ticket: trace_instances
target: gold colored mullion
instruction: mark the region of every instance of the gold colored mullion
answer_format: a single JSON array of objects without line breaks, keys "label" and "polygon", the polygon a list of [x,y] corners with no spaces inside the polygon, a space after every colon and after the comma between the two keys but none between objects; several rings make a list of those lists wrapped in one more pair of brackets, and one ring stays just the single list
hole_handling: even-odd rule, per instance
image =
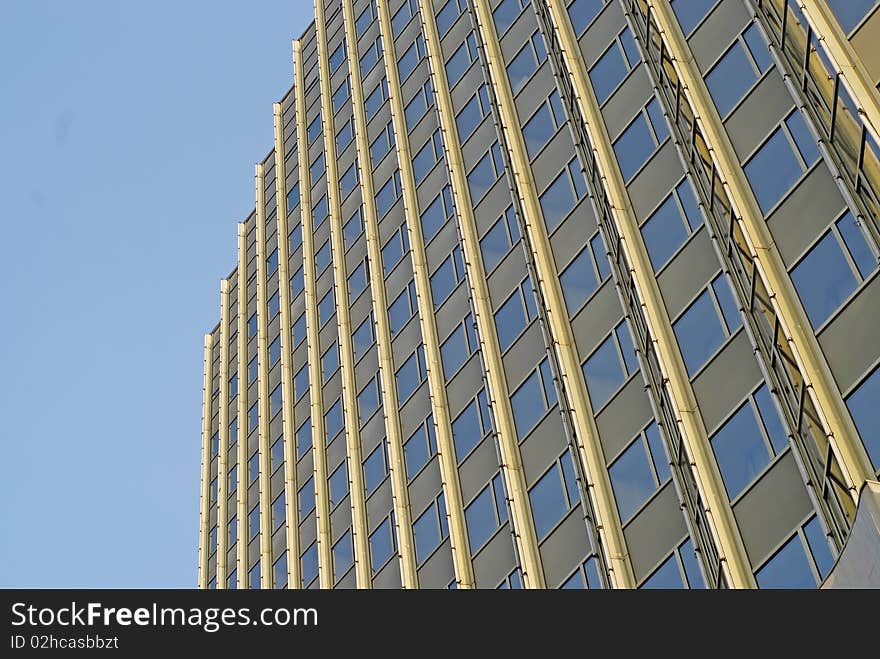
[{"label": "gold colored mullion", "polygon": [[[454,444],[435,316],[427,310],[418,314],[424,346],[431,406],[437,446],[437,452],[444,495],[456,585],[461,589],[475,588],[475,583]],[[411,248],[414,277],[419,307],[432,304],[432,298],[424,238],[419,217],[419,209],[408,135],[404,117],[404,109],[397,62],[392,58],[384,57],[398,164],[401,177],[402,199]],[[352,97],[359,131],[359,157],[369,162],[369,154],[359,68],[353,61],[351,68],[352,78],[358,76],[358,95]],[[390,11],[387,0],[377,0],[379,23],[384,53],[394,53]],[[347,17],[346,26],[349,39],[355,39],[354,20],[352,0],[344,0]],[[371,221],[376,222],[371,180],[370,189],[364,188],[364,194],[370,198]],[[377,264],[378,275],[382,277],[381,264]],[[386,308],[383,289],[382,308]],[[379,248],[377,244],[375,249],[378,258]]]},{"label": "gold colored mullion", "polygon": [[200,588],[205,589],[208,583],[209,533],[210,509],[209,484],[210,478],[210,432],[212,415],[211,411],[213,356],[213,342],[211,334],[206,334],[204,341],[204,371],[202,425],[200,516],[198,583]]},{"label": "gold colored mullion", "polygon": [[596,529],[600,537],[611,584],[619,588],[632,588],[635,584],[632,566],[630,561],[603,451],[576,349],[572,330],[534,181],[499,41],[489,7],[482,3],[475,3],[475,16],[487,59],[490,80],[495,94],[504,141],[513,170],[513,177],[530,249],[535,266],[538,286],[545,304],[550,336],[559,369],[562,386],[567,395],[575,438],[596,517]]},{"label": "gold colored mullion", "polygon": [[656,280],[615,154],[582,58],[568,14],[558,0],[545,0],[559,40],[569,79],[576,91],[577,102],[597,160],[604,174],[603,183],[612,207],[611,214],[621,239],[621,247],[630,266],[636,290],[665,381],[665,385],[692,465],[698,490],[704,502],[714,540],[731,586],[737,588],[755,587],[755,583],[744,544],[734,517],[708,438],[706,429]]},{"label": "gold colored mullion", "polygon": [[247,367],[247,259],[246,255],[247,241],[247,223],[239,223],[238,227],[237,308],[237,356],[238,378],[237,409],[237,448],[238,461],[236,497],[237,510],[236,515],[236,563],[237,589],[247,588],[248,583],[247,523],[248,471],[247,428],[247,394],[249,387]]},{"label": "gold colored mullion", "polygon": [[272,531],[270,477],[268,364],[268,318],[267,293],[265,182],[265,166],[261,163],[256,165],[256,249],[257,271],[257,310],[258,412],[259,514],[260,536],[259,540],[260,552],[260,576],[261,588],[267,589],[272,587]]},{"label": "gold colored mullion", "polygon": [[505,376],[497,333],[494,323],[486,275],[482,262],[473,208],[464,167],[442,50],[432,3],[428,0],[419,0],[420,14],[432,77],[439,121],[443,137],[444,154],[449,172],[451,188],[459,224],[478,337],[481,345],[488,391],[501,458],[501,465],[509,502],[512,531],[526,588],[545,588],[546,584],[523,467],[521,455],[514,424],[509,392]]},{"label": "gold colored mullion", "polygon": [[[297,496],[296,453],[294,446],[295,428],[294,410],[295,396],[293,385],[293,351],[290,290],[288,220],[285,150],[283,133],[284,123],[281,103],[275,103],[273,107],[275,164],[278,267],[280,318],[282,410],[285,509],[286,531],[286,543],[288,551],[287,570],[287,581],[289,590],[301,587],[300,548],[298,528],[299,513]],[[297,122],[302,119],[297,113]]]},{"label": "gold colored mullion", "polygon": [[226,589],[227,567],[227,490],[229,423],[228,405],[229,399],[229,291],[229,279],[224,279],[221,283],[220,359],[219,416],[218,486],[217,509],[217,589]]},{"label": "gold colored mullion", "polygon": [[[677,21],[667,4],[647,0],[648,10],[657,22],[663,42],[671,55],[671,63],[683,84],[682,93],[693,111],[695,120],[711,149],[710,156],[717,170],[725,192],[733,207],[756,269],[769,294],[769,298],[778,319],[781,332],[790,347],[798,369],[804,378],[809,395],[841,470],[841,475],[851,499],[857,504],[862,482],[874,476],[873,467],[811,326],[731,142]],[[823,15],[815,2],[801,2],[814,8],[813,19]],[[827,39],[826,43],[830,48],[835,40]],[[864,95],[858,102],[865,102]]]}]

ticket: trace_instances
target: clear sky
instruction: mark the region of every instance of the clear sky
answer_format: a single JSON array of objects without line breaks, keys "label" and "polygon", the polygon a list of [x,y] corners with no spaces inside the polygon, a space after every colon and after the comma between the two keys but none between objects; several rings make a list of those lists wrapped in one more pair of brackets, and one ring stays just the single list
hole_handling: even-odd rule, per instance
[{"label": "clear sky", "polygon": [[313,3],[300,0],[218,1],[4,0],[0,9],[0,192],[2,317],[0,339],[0,587],[195,587],[197,575],[201,402],[203,378],[203,336],[219,319],[219,282],[235,266],[236,224],[254,205],[254,164],[272,149],[272,107],[292,82],[291,45],[313,18]]}]

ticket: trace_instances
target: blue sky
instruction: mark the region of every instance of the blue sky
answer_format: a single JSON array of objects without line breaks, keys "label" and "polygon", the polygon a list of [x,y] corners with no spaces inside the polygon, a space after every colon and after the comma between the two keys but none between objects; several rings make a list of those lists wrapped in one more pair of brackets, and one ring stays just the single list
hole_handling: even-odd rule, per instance
[{"label": "blue sky", "polygon": [[291,39],[300,35],[313,16],[312,2],[269,0],[258,2],[147,2],[25,0],[4,3],[0,23],[0,77],[4,87],[0,110],[0,191],[2,319],[0,326],[0,528],[0,587],[193,587],[196,583],[203,336],[219,318],[219,282],[235,266],[236,222],[246,217],[254,202],[253,165],[272,148],[272,105],[291,85]]}]

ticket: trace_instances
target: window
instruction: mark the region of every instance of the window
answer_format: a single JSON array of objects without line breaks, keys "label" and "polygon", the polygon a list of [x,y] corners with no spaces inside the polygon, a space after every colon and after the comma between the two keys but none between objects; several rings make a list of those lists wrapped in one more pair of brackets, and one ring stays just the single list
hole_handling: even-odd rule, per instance
[{"label": "window", "polygon": [[399,169],[395,171],[378,192],[375,197],[377,214],[379,219],[383,218],[401,196],[401,186]]},{"label": "window", "polygon": [[370,0],[367,6],[359,15],[356,20],[356,32],[358,37],[362,36],[365,31],[373,22],[376,16],[376,5],[375,0]]},{"label": "window", "polygon": [[511,396],[511,404],[517,436],[520,440],[524,439],[543,417],[547,411],[557,403],[557,396],[548,359],[546,357],[531,374]]},{"label": "window", "polygon": [[324,416],[324,421],[327,440],[328,444],[335,439],[338,434],[342,431],[344,425],[342,405],[341,397],[328,409]]},{"label": "window", "polygon": [[238,421],[237,417],[233,417],[233,418],[229,425],[229,450],[230,455],[233,451],[233,448],[238,438]]},{"label": "window", "polygon": [[419,345],[417,348],[397,371],[395,375],[398,395],[398,400],[401,405],[410,397],[424,380],[426,376],[426,369],[423,346]]},{"label": "window", "polygon": [[530,279],[528,276],[517,288],[514,292],[499,308],[494,314],[495,324],[501,351],[506,351],[520,335],[528,323],[537,316],[537,309]]},{"label": "window", "polygon": [[250,512],[248,516],[249,541],[258,536],[260,531],[260,512],[259,505],[256,505]]},{"label": "window", "polygon": [[367,120],[371,119],[379,110],[388,98],[388,94],[387,79],[383,77],[380,81],[370,93],[364,103],[365,111]]},{"label": "window", "polygon": [[705,77],[706,83],[718,111],[722,118],[727,116],[753,86],[758,79],[772,64],[768,49],[755,24],[751,23],[747,29],[722,56]]},{"label": "window", "polygon": [[289,237],[289,242],[290,254],[293,254],[302,244],[302,230],[301,225],[297,224],[291,231]]},{"label": "window", "polygon": [[325,193],[313,206],[312,211],[314,228],[320,226],[329,216],[329,209],[327,196]]},{"label": "window", "polygon": [[568,7],[568,12],[574,28],[577,34],[581,35],[592,22],[599,13],[608,0],[574,0]]},{"label": "window", "polygon": [[443,155],[443,144],[439,129],[437,129],[426,143],[415,155],[412,159],[413,172],[416,185],[420,184],[433,168]]},{"label": "window", "polygon": [[827,4],[834,14],[843,31],[848,34],[855,28],[875,5],[877,0],[827,0]]},{"label": "window", "polygon": [[682,314],[672,325],[679,344],[689,375],[693,376],[708,360],[729,336],[737,330],[741,321],[732,293],[725,277],[721,274],[717,276],[692,304]]},{"label": "window", "polygon": [[326,383],[330,378],[339,368],[339,355],[338,346],[335,341],[322,356],[321,361],[323,383]]},{"label": "window", "polygon": [[282,406],[282,388],[280,384],[273,389],[270,395],[270,416],[273,416],[281,410]]},{"label": "window", "polygon": [[382,249],[381,251],[384,273],[387,278],[390,273],[409,251],[409,244],[405,221],[394,233]]},{"label": "window", "polygon": [[662,112],[656,98],[652,98],[643,109],[616,140],[613,146],[624,180],[628,182],[642,167],[668,135],[668,128],[662,116]]},{"label": "window", "polygon": [[480,247],[484,265],[487,274],[492,271],[509,251],[511,247],[519,241],[521,237],[516,216],[512,204],[504,212],[501,216],[486,233],[480,241]]},{"label": "window", "polygon": [[310,419],[307,418],[305,422],[297,429],[295,435],[297,450],[297,459],[303,457],[312,447],[312,428]]},{"label": "window", "polygon": [[247,334],[248,338],[251,338],[257,334],[258,323],[257,322],[257,314],[255,311],[249,318],[247,322]]},{"label": "window", "polygon": [[261,585],[260,562],[258,561],[251,569],[249,573],[249,585],[250,589],[260,589]]},{"label": "window", "polygon": [[372,346],[375,340],[373,329],[373,319],[372,314],[362,322],[354,332],[352,336],[354,357],[357,362],[366,352],[369,347]]},{"label": "window", "polygon": [[291,289],[291,298],[294,299],[298,295],[304,291],[305,283],[303,266],[301,266],[291,277],[290,283]]},{"label": "window", "polygon": [[333,107],[334,111],[341,109],[350,98],[350,86],[348,76],[333,93],[332,98]]},{"label": "window", "polygon": [[815,515],[799,528],[782,546],[755,574],[759,588],[815,588],[826,575],[832,566],[834,561],[829,549],[828,541]]},{"label": "window", "polygon": [[248,412],[248,432],[251,432],[257,428],[258,424],[259,415],[258,410],[258,404],[256,401],[250,408]]},{"label": "window", "polygon": [[688,36],[694,29],[705,17],[717,2],[717,0],[671,0],[672,7],[684,34]]},{"label": "window", "polygon": [[255,382],[258,378],[258,360],[257,355],[250,360],[248,367],[248,384]]},{"label": "window", "polygon": [[589,71],[589,76],[599,104],[603,104],[621,84],[628,74],[641,60],[638,50],[629,29],[625,28],[612,42],[608,49],[603,53]]},{"label": "window", "polygon": [[322,326],[328,322],[335,312],[335,302],[333,289],[330,289],[321,300],[318,305],[318,313],[319,325]]},{"label": "window", "polygon": [[497,473],[492,479],[465,509],[466,523],[471,553],[475,554],[482,548],[495,532],[508,518],[506,503],[506,490],[500,473]]},{"label": "window", "polygon": [[277,291],[268,299],[267,304],[268,315],[270,322],[280,311],[280,304],[279,295]]},{"label": "window", "polygon": [[228,529],[228,548],[231,548],[237,541],[237,519],[234,515],[229,521],[227,529]]},{"label": "window", "polygon": [[430,277],[430,284],[434,309],[438,309],[452,293],[465,275],[465,268],[460,247],[456,245],[451,253]]},{"label": "window", "polygon": [[547,57],[546,49],[540,32],[536,31],[525,45],[513,58],[507,66],[507,72],[513,94],[515,94],[522,88],[538,67]]},{"label": "window", "polygon": [[575,572],[560,586],[560,589],[599,589],[604,588],[600,574],[597,560],[595,556],[591,556],[579,566]]},{"label": "window", "polygon": [[878,261],[873,255],[860,228],[853,218],[852,214],[847,210],[809,251],[791,271],[791,277],[813,327],[818,328],[834,313],[868,275],[877,268]]},{"label": "window", "polygon": [[459,463],[492,431],[492,422],[485,389],[481,389],[477,395],[451,424],[456,456]]},{"label": "window", "polygon": [[364,483],[366,495],[372,494],[385,479],[388,472],[387,468],[388,462],[386,441],[382,440],[378,447],[376,447],[364,461],[363,467],[364,471]]},{"label": "window", "polygon": [[325,163],[324,154],[321,152],[310,166],[310,176],[313,183],[319,180],[325,174]]},{"label": "window", "polygon": [[459,139],[462,144],[470,137],[485,117],[489,115],[490,111],[490,104],[486,85],[482,84],[471,98],[462,108],[456,116],[456,124],[459,136]]},{"label": "window", "polygon": [[210,488],[209,499],[211,503],[217,502],[218,490],[218,485],[217,478],[213,478],[210,484]]},{"label": "window", "polygon": [[654,271],[658,271],[666,264],[688,237],[700,227],[703,220],[689,179],[685,179],[675,187],[670,194],[651,215],[641,227],[641,231]]},{"label": "window", "polygon": [[580,501],[578,492],[576,479],[570,453],[567,451],[560,457],[529,491],[529,497],[532,509],[538,541],[542,541],[562,519],[566,513]]},{"label": "window", "polygon": [[281,349],[280,334],[272,342],[269,346],[269,362],[270,368],[280,360],[281,354]]},{"label": "window", "polygon": [[614,330],[587,360],[584,364],[583,370],[590,399],[594,412],[598,411],[622,385],[629,375],[636,371],[638,366],[627,321],[624,320],[616,326]]},{"label": "window", "polygon": [[297,182],[292,186],[287,195],[288,212],[290,212],[299,204],[300,198],[300,192],[299,183]]},{"label": "window", "polygon": [[391,517],[387,517],[369,537],[372,570],[375,575],[391,558],[396,548]]},{"label": "window", "polygon": [[437,451],[433,417],[430,415],[406,441],[403,446],[406,466],[407,479],[411,480],[420,472]]},{"label": "window", "polygon": [[300,513],[300,521],[303,521],[315,508],[315,490],[313,477],[310,477],[303,486],[299,489],[298,494]]},{"label": "window", "polygon": [[379,374],[377,373],[357,396],[357,402],[359,414],[359,419],[362,424],[367,421],[380,406],[380,391]]},{"label": "window", "polygon": [[410,132],[433,104],[433,90],[430,78],[416,93],[412,99],[407,104],[404,110],[404,114],[407,131]]},{"label": "window", "polygon": [[504,171],[504,163],[499,144],[496,140],[467,176],[468,185],[472,204],[476,204],[487,192]]},{"label": "window", "polygon": [[309,390],[309,367],[307,363],[294,375],[294,385],[295,399],[297,400],[303,396]]},{"label": "window", "polygon": [[532,161],[556,133],[556,132],[566,121],[565,113],[558,92],[554,89],[546,102],[541,105],[523,127],[523,136],[529,157]]},{"label": "window", "polygon": [[273,532],[279,528],[285,523],[286,517],[286,512],[285,496],[283,492],[275,499],[271,506],[272,518],[272,524]]},{"label": "window", "polygon": [[321,118],[320,114],[316,117],[315,117],[309,125],[307,131],[308,143],[311,144],[314,142],[321,133]]},{"label": "window", "polygon": [[259,457],[258,453],[254,453],[249,460],[248,465],[248,472],[249,480],[248,485],[250,485],[257,481],[259,474]]},{"label": "window", "polygon": [[343,228],[344,243],[346,250],[350,247],[364,231],[363,209],[361,205],[346,222]]},{"label": "window", "polygon": [[211,457],[218,455],[219,451],[219,433],[215,432],[211,439]]},{"label": "window", "polygon": [[354,117],[349,117],[336,132],[336,141],[337,155],[341,153],[353,141],[354,131]]},{"label": "window", "polygon": [[442,7],[437,14],[436,19],[437,28],[440,36],[444,36],[456,21],[458,17],[462,14],[466,6],[466,0],[448,0]]},{"label": "window", "polygon": [[345,42],[343,41],[333,52],[329,57],[330,73],[333,74],[345,59],[346,53]]},{"label": "window", "polygon": [[572,317],[584,304],[597,289],[600,281],[601,272],[592,249],[586,246],[572,261],[560,275],[560,281],[567,310]]},{"label": "window", "polygon": [[233,494],[237,491],[238,483],[238,464],[233,464],[227,473],[227,492],[230,497]]},{"label": "window", "polygon": [[417,301],[414,280],[411,280],[402,293],[393,301],[389,307],[389,319],[390,329],[392,336],[405,326],[415,313],[417,309]]},{"label": "window", "polygon": [[846,403],[875,468],[880,464],[880,411],[877,404],[880,399],[880,368],[875,368],[873,372],[847,397]]},{"label": "window", "polygon": [[434,551],[448,535],[445,500],[443,492],[413,523],[413,531],[417,562],[420,566]]},{"label": "window", "polygon": [[349,295],[350,303],[353,303],[366,288],[369,283],[369,271],[366,258],[358,264],[349,276],[348,281]]},{"label": "window", "polygon": [[357,161],[356,161],[344,172],[339,181],[340,193],[341,197],[343,200],[357,187],[359,180]]},{"label": "window", "polygon": [[522,589],[523,587],[521,570],[517,566],[510,574],[506,576],[502,583],[497,586],[497,589]]},{"label": "window", "polygon": [[449,381],[467,360],[470,355],[478,348],[478,344],[474,328],[474,322],[471,314],[467,314],[463,320],[443,343],[440,347],[440,353],[445,382]]},{"label": "window", "polygon": [[353,564],[353,550],[351,532],[347,531],[337,542],[332,549],[332,557],[334,573],[337,582],[346,574]]},{"label": "window", "polygon": [[705,583],[690,539],[688,538],[676,547],[670,556],[650,575],[640,587],[642,589],[680,589],[684,588],[699,589],[705,588]]},{"label": "window", "polygon": [[286,550],[285,550],[274,564],[273,566],[274,584],[275,589],[284,589],[287,585],[288,575],[287,558],[288,554]]},{"label": "window", "polygon": [[564,169],[549,185],[539,198],[540,203],[548,231],[553,231],[571,211],[581,198],[585,197],[587,189],[577,157],[571,159]]},{"label": "window", "polygon": [[818,149],[810,134],[800,113],[796,109],[780,125],[744,166],[744,170],[761,209],[765,215],[782,199],[807,170],[819,157]]},{"label": "window", "polygon": [[371,161],[375,169],[385,156],[391,149],[395,143],[393,128],[390,121],[382,130],[379,135],[370,146]]},{"label": "window", "polygon": [[451,195],[451,189],[449,185],[445,185],[440,193],[436,196],[422,213],[420,218],[424,243],[428,244],[433,238],[453,215],[454,211],[454,207]]},{"label": "window", "polygon": [[377,37],[366,49],[366,50],[361,56],[360,67],[362,78],[366,78],[369,73],[382,57],[382,50],[381,37]]},{"label": "window", "polygon": [[671,477],[669,463],[657,423],[652,421],[615,460],[609,469],[613,490],[622,522],[627,522],[655,491]]},{"label": "window", "polygon": [[445,67],[449,85],[450,91],[464,75],[470,67],[477,57],[477,52],[476,39],[473,31],[469,32],[464,41],[448,60]]},{"label": "window", "polygon": [[295,345],[299,345],[306,340],[306,335],[307,331],[305,314],[303,312],[295,322],[293,326],[293,341]]},{"label": "window", "polygon": [[343,461],[330,476],[328,480],[330,500],[330,504],[334,507],[340,503],[348,493],[349,489],[349,484],[346,463]]},{"label": "window", "polygon": [[762,384],[722,426],[710,439],[730,500],[734,499],[764,470],[773,456],[785,450],[788,445],[788,437],[770,397],[767,387]]},{"label": "window", "polygon": [[313,542],[305,551],[301,557],[301,576],[303,586],[307,586],[318,577],[318,564],[317,543]]},{"label": "window", "polygon": [[417,0],[404,0],[402,7],[396,12],[392,18],[392,32],[395,37],[399,36],[404,27],[408,24],[410,20],[418,11],[418,7]]},{"label": "window", "polygon": [[415,40],[403,54],[398,61],[398,69],[401,83],[405,81],[414,70],[417,65],[426,56],[426,50],[424,38],[420,32]]},{"label": "window", "polygon": [[270,471],[273,473],[284,464],[284,439],[282,435],[272,444],[270,451]]},{"label": "window", "polygon": [[502,0],[494,10],[492,14],[499,39],[515,21],[521,13],[523,8],[528,0]]},{"label": "window", "polygon": [[237,588],[237,582],[238,584],[237,575],[237,570],[233,569],[229,574],[227,578],[227,589],[232,590]]}]

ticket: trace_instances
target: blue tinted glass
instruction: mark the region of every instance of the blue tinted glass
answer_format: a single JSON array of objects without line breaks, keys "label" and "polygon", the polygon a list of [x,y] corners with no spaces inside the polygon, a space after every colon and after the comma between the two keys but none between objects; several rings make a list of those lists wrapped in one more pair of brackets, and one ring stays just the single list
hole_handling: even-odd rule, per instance
[{"label": "blue tinted glass", "polygon": [[547,401],[548,407],[552,407],[557,401],[556,391],[550,366],[549,360],[545,358],[539,365],[539,369],[544,390],[545,397]]},{"label": "blue tinted glass", "polygon": [[609,336],[584,365],[583,370],[591,402],[594,410],[598,410],[620,386],[625,378],[613,336]]},{"label": "blue tinted glass", "polygon": [[579,36],[598,14],[607,0],[574,0],[568,8],[568,12],[574,28]]},{"label": "blue tinted glass", "polygon": [[673,554],[642,584],[641,589],[681,589],[685,587],[681,575],[675,555]]},{"label": "blue tinted glass", "polygon": [[871,375],[847,398],[847,405],[873,463],[876,469],[880,464],[880,369],[875,369]]},{"label": "blue tinted glass", "polygon": [[680,546],[679,551],[685,570],[686,578],[691,589],[705,589],[705,583],[690,538]]},{"label": "blue tinted glass", "polygon": [[573,261],[560,276],[560,280],[567,309],[570,315],[578,310],[592,293],[597,289],[598,285],[592,259],[589,250],[585,249]]},{"label": "blue tinted glass", "polygon": [[328,239],[321,247],[315,255],[315,263],[317,271],[320,274],[325,268],[329,266],[331,258],[330,244]]},{"label": "blue tinted glass", "polygon": [[448,381],[451,377],[461,366],[465,361],[469,353],[466,341],[464,326],[460,325],[445,341],[440,348],[444,377]]},{"label": "blue tinted glass", "polygon": [[438,13],[436,18],[438,31],[441,37],[446,33],[455,22],[458,17],[461,13],[461,3],[465,0],[448,0]]},{"label": "blue tinted glass", "polygon": [[741,319],[737,304],[734,300],[729,283],[723,274],[715,278],[712,282],[712,286],[723,315],[729,333],[733,333],[741,324]]},{"label": "blue tinted glass", "polygon": [[646,107],[650,121],[657,139],[658,143],[662,142],[668,134],[668,127],[664,118],[662,110],[656,98],[652,98]]},{"label": "blue tinted glass", "polygon": [[871,251],[862,232],[849,211],[847,211],[836,223],[847,247],[862,277],[865,278],[877,268],[878,261]]},{"label": "blue tinted glass", "polygon": [[741,42],[737,40],[731,48],[712,69],[705,78],[706,82],[719,114],[724,118],[754,84],[757,78],[753,65],[746,54]]},{"label": "blue tinted glass", "polygon": [[432,293],[433,304],[436,309],[446,300],[455,288],[457,283],[452,257],[450,255],[441,265],[437,270],[430,278],[430,282]]},{"label": "blue tinted glass", "polygon": [[467,177],[470,195],[472,203],[475,203],[481,199],[495,181],[497,177],[496,176],[490,153],[486,153],[485,155],[470,172]]},{"label": "blue tinted glass", "polygon": [[249,483],[253,483],[258,479],[259,475],[259,455],[255,453],[250,459],[248,463]]},{"label": "blue tinted glass", "polygon": [[495,267],[507,253],[510,247],[508,238],[507,229],[503,216],[493,226],[480,241],[480,246],[483,259],[484,267],[487,273],[492,271]]},{"label": "blue tinted glass", "polygon": [[466,141],[474,131],[481,121],[483,117],[478,96],[474,95],[466,105],[462,109],[456,117],[456,123],[459,135],[459,138],[462,143]]},{"label": "blue tinted glass", "polygon": [[579,566],[579,569],[564,583],[560,587],[560,589],[585,589],[587,588],[582,571]]},{"label": "blue tinted glass", "polygon": [[389,322],[391,333],[394,334],[400,330],[408,321],[413,316],[413,311],[410,299],[410,289],[408,286],[392,303],[389,308]]},{"label": "blue tinted glass", "polygon": [[303,456],[312,447],[312,432],[310,420],[307,420],[296,432],[297,456],[298,458]]},{"label": "blue tinted glass", "polygon": [[258,562],[251,570],[249,574],[249,581],[251,589],[260,589],[261,583],[260,563]]},{"label": "blue tinted glass", "polygon": [[754,22],[743,34],[743,38],[746,42],[748,49],[758,66],[761,72],[766,71],[772,64],[772,60],[769,53],[767,44],[764,40]]},{"label": "blue tinted glass", "polygon": [[626,57],[630,66],[634,66],[641,61],[641,57],[637,47],[633,39],[632,34],[629,29],[626,29],[618,36],[624,49]]},{"label": "blue tinted glass", "polygon": [[765,214],[786,194],[800,177],[803,171],[800,163],[797,159],[787,138],[782,130],[779,128],[743,168],[761,208]]},{"label": "blue tinted glass", "polygon": [[500,348],[503,352],[512,345],[515,340],[521,333],[527,322],[520,294],[516,291],[501,307],[495,314],[495,324],[497,329]]},{"label": "blue tinted glass", "polygon": [[600,58],[590,70],[589,75],[600,106],[610,96],[627,75],[629,68],[622,55],[618,45],[615,40],[611,46]]},{"label": "blue tinted glass", "polygon": [[329,487],[330,501],[331,505],[335,505],[341,502],[348,492],[348,474],[344,461],[329,478]]},{"label": "blue tinted glass", "polygon": [[478,414],[476,400],[473,400],[452,424],[453,439],[455,447],[456,457],[459,462],[477,445],[482,437],[482,431]]},{"label": "blue tinted glass", "polygon": [[876,0],[826,0],[829,7],[833,12],[844,32],[849,33],[857,26],[868,12],[876,4]]},{"label": "blue tinted glass", "polygon": [[725,333],[723,329],[714,304],[708,291],[704,291],[684,314],[674,323],[673,327],[689,374],[693,375],[709,358],[725,340]]},{"label": "blue tinted glass", "polygon": [[354,357],[357,362],[360,358],[373,343],[372,322],[372,318],[368,317],[355,331],[352,336],[353,344]]},{"label": "blue tinted glass", "polygon": [[653,266],[655,271],[659,270],[671,257],[684,242],[688,235],[681,213],[672,194],[651,216],[642,227],[641,231]]},{"label": "blue tinted glass", "polygon": [[413,523],[413,532],[416,549],[416,557],[419,564],[423,562],[437,546],[440,542],[437,512],[433,504]]},{"label": "blue tinted glass", "polygon": [[601,233],[597,233],[590,241],[590,246],[600,275],[600,279],[603,281],[611,274],[607,251],[604,240]]},{"label": "blue tinted glass", "polygon": [[352,541],[350,532],[346,532],[346,534],[337,542],[332,551],[332,556],[335,576],[337,580],[347,572],[353,564],[353,552]]},{"label": "blue tinted glass", "polygon": [[546,409],[537,372],[533,372],[520,388],[515,392],[511,398],[512,407],[517,435],[522,440],[543,415]]},{"label": "blue tinted glass", "polygon": [[379,406],[378,394],[375,381],[372,381],[358,396],[357,400],[358,404],[359,416],[361,422],[366,421]]},{"label": "blue tinted glass", "polygon": [[543,540],[569,509],[566,500],[558,469],[555,464],[532,488],[529,492],[529,498],[531,503],[537,536],[539,541]]},{"label": "blue tinted glass", "polygon": [[828,539],[823,530],[817,517],[813,517],[803,528],[804,532],[806,536],[809,548],[821,576],[823,578],[827,575],[834,563],[834,559],[830,551]]},{"label": "blue tinted glass", "polygon": [[536,69],[538,63],[535,57],[535,53],[531,42],[527,42],[525,46],[516,55],[507,66],[507,72],[511,87],[511,91],[515,94],[522,88]]},{"label": "blue tinted glass", "polygon": [[418,352],[411,355],[400,369],[396,372],[396,377],[398,392],[398,400],[402,402],[409,398],[418,386],[421,380],[418,360],[417,358]]},{"label": "blue tinted glass", "polygon": [[708,13],[711,8],[716,4],[717,0],[671,0],[672,7],[684,34],[689,35],[697,25]]},{"label": "blue tinted glass", "polygon": [[522,6],[521,0],[502,0],[493,12],[493,18],[496,28],[498,37],[501,37],[514,22],[521,12]]},{"label": "blue tinted glass", "polygon": [[313,543],[304,553],[301,558],[301,575],[303,584],[308,585],[318,577],[318,563],[317,544]]},{"label": "blue tinted glass", "polygon": [[576,505],[580,500],[577,483],[577,478],[574,469],[572,458],[570,453],[567,451],[560,457],[560,463],[563,473],[563,478],[569,503],[569,507]]},{"label": "blue tinted glass", "polygon": [[630,373],[635,372],[638,368],[638,363],[637,358],[633,344],[631,334],[627,323],[623,322],[614,329],[617,336],[624,362],[626,373]]},{"label": "blue tinted glass", "polygon": [[335,312],[335,302],[333,292],[332,290],[319,302],[318,309],[319,324],[324,325]]},{"label": "blue tinted glass", "polygon": [[671,477],[669,461],[664,446],[663,440],[658,427],[656,423],[652,422],[650,426],[644,431],[648,441],[650,452],[658,479],[661,484]]},{"label": "blue tinted glass", "polygon": [[767,564],[756,573],[756,579],[760,588],[808,589],[816,587],[816,582],[799,536],[795,535],[783,547]]},{"label": "blue tinted glass", "polygon": [[788,445],[788,437],[783,427],[777,410],[771,399],[769,391],[766,385],[762,385],[755,393],[754,395],[763,423],[775,452],[779,453],[785,449]]},{"label": "blue tinted glass", "polygon": [[365,488],[367,495],[371,494],[385,478],[386,474],[386,469],[384,449],[384,442],[372,452],[364,462],[364,476]]},{"label": "blue tinted glass", "polygon": [[471,552],[476,553],[485,543],[497,528],[497,521],[491,488],[487,486],[465,510],[466,522]]},{"label": "blue tinted glass", "polygon": [[336,401],[325,415],[325,430],[328,441],[334,439],[339,432],[341,432],[343,425],[343,413],[341,399]]},{"label": "blue tinted glass", "polygon": [[499,518],[502,523],[507,521],[508,517],[506,499],[507,501],[506,492],[501,474],[498,474],[492,478],[492,486],[494,494],[496,509]]},{"label": "blue tinted glass", "polygon": [[655,151],[655,142],[648,127],[644,114],[639,113],[634,122],[630,124],[614,144],[614,150],[625,181],[629,180],[641,167]]},{"label": "blue tinted glass", "polygon": [[315,507],[315,492],[313,478],[309,478],[305,485],[299,490],[300,520],[304,520]]},{"label": "blue tinted glass", "polygon": [[545,102],[534,115],[527,122],[523,127],[523,135],[529,157],[532,160],[537,154],[552,137],[556,129],[548,106]]},{"label": "blue tinted glass", "polygon": [[[466,40],[453,55],[446,64],[446,70],[450,89],[458,82],[468,69],[473,61],[468,47],[469,45]],[[471,35],[467,37],[470,39]]]},{"label": "blue tinted glass", "polygon": [[291,189],[288,193],[287,198],[288,209],[292,209],[299,203],[300,197],[300,192],[299,185],[297,182]]},{"label": "blue tinted glass", "polygon": [[686,216],[687,222],[692,231],[696,231],[703,222],[703,217],[698,205],[691,185],[689,180],[685,180],[676,187],[676,191],[678,195]]},{"label": "blue tinted glass", "polygon": [[856,287],[858,282],[845,258],[838,241],[833,232],[828,232],[791,272],[791,277],[813,327],[817,328],[837,309]]},{"label": "blue tinted glass", "polygon": [[359,208],[346,223],[343,228],[344,240],[346,247],[352,243],[360,236],[363,231],[363,220],[360,208]]},{"label": "blue tinted glass", "polygon": [[802,115],[799,111],[795,111],[784,121],[791,132],[798,149],[808,166],[819,159],[819,152],[814,138],[807,127]]},{"label": "blue tinted glass", "polygon": [[655,491],[656,487],[648,456],[641,436],[639,436],[614,463],[609,469],[613,489],[622,521],[626,522],[633,514],[648,498]]},{"label": "blue tinted glass", "polygon": [[576,204],[567,170],[564,171],[555,179],[541,196],[539,200],[548,230],[552,231],[567,215]]},{"label": "blue tinted glass", "polygon": [[733,499],[769,464],[770,458],[751,405],[747,402],[732,416],[710,440],[715,453],[729,497]]},{"label": "blue tinted glass", "polygon": [[425,465],[433,454],[433,450],[429,442],[426,425],[424,424],[404,443],[404,451],[407,474],[408,479],[412,479]]},{"label": "blue tinted glass", "polygon": [[281,526],[285,521],[285,497],[283,493],[273,502],[271,509],[272,515],[272,526],[273,530]]}]

